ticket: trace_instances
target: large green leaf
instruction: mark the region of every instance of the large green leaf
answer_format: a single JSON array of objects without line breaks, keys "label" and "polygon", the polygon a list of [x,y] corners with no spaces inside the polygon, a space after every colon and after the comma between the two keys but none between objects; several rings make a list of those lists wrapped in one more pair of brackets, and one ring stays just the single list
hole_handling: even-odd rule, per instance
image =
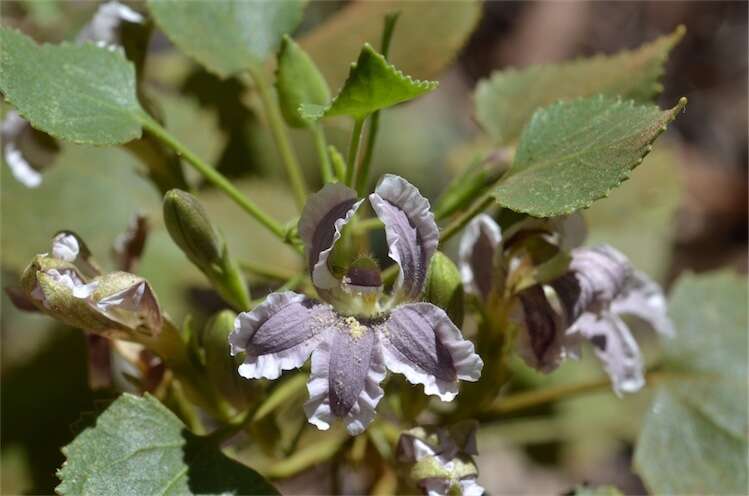
[{"label": "large green leaf", "polygon": [[277,494],[276,490],[255,471],[223,455],[216,445],[189,432],[179,419],[152,396],[138,397],[125,393],[97,418],[96,426],[85,430],[70,444],[62,450],[68,459],[57,473],[62,482],[56,489],[62,495],[107,494],[130,495],[159,494],[166,495],[205,494]]},{"label": "large green leaf", "polygon": [[219,1],[199,0],[148,0],[149,9],[159,26],[176,46],[219,77],[227,77],[261,63],[277,49],[283,35],[292,32],[301,19],[304,6],[302,0],[266,1],[224,0]]},{"label": "large green leaf", "polygon": [[387,59],[407,73],[421,79],[434,78],[455,56],[477,24],[481,13],[481,2],[477,0],[430,2],[427,8],[423,2],[404,0],[362,1],[351,2],[301,38],[299,42],[315,61],[333,88],[340,87],[347,74],[349,62],[356,57],[363,43],[367,42],[379,47],[385,14],[399,12],[398,28],[394,34]]},{"label": "large green leaf", "polygon": [[670,299],[670,310],[678,335],[665,346],[664,379],[660,383],[639,438],[635,455],[635,466],[650,490],[657,494],[747,494],[747,440],[749,435],[747,409],[747,282],[744,276],[724,272],[701,276],[688,275],[678,281]]},{"label": "large green leaf", "polygon": [[684,35],[685,29],[681,26],[670,35],[661,37],[634,50],[621,52],[613,56],[600,55],[559,64],[539,65],[521,69],[511,69],[495,72],[490,79],[481,81],[477,86],[475,98],[477,119],[484,129],[499,143],[507,144],[516,140],[535,111],[558,100],[603,94],[628,98],[643,102],[648,101],[662,89],[658,81],[663,73],[663,66],[670,50]]},{"label": "large green leaf", "polygon": [[124,143],[140,137],[144,113],[137,100],[134,68],[122,52],[90,44],[76,45],[65,43],[58,45],[38,45],[32,39],[17,31],[0,26],[0,89],[7,99],[34,127],[58,138],[78,143],[102,145]]},{"label": "large green leaf", "polygon": [[594,201],[607,195],[609,191],[620,184],[651,150],[655,139],[687,104],[683,97],[674,108],[664,111],[653,105],[638,105],[633,102],[601,96],[565,102],[560,102],[536,112],[523,133],[511,168],[501,180],[494,193],[498,203],[513,210],[539,217],[548,217],[566,214],[591,205]]},{"label": "large green leaf", "polygon": [[360,119],[376,111],[417,97],[433,90],[438,86],[437,82],[415,80],[404,74],[386,61],[384,57],[373,49],[369,44],[365,44],[356,62],[352,65],[347,79],[337,96],[326,106],[311,104],[302,104],[301,113],[304,118],[311,119],[343,115],[349,116]]}]

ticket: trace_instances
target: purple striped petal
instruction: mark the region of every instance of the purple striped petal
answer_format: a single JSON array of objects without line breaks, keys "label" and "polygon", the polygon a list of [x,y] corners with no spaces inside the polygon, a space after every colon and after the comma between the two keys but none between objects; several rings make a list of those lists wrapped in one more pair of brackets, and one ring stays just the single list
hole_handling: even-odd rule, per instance
[{"label": "purple striped petal", "polygon": [[344,319],[340,317],[338,330],[330,333],[313,354],[311,372],[308,387],[310,398],[305,405],[305,411],[310,422],[322,430],[327,430],[335,417],[343,419],[350,434],[357,435],[364,431],[374,418],[376,407],[384,393],[379,384],[385,378],[386,372],[375,332],[352,318]]},{"label": "purple striped petal", "polygon": [[405,375],[409,382],[423,385],[426,394],[439,396],[443,401],[451,401],[458,392],[458,380],[475,381],[480,377],[483,361],[474,351],[474,345],[464,338],[442,309],[429,303],[413,303],[397,307],[391,314],[382,331],[383,354],[386,367],[394,372]]},{"label": "purple striped petal", "polygon": [[232,356],[242,351],[246,353],[245,361],[239,368],[239,374],[246,378],[262,378],[275,379],[279,377],[282,371],[300,367],[306,360],[328,331],[335,326],[337,318],[330,307],[292,292],[282,292],[269,295],[263,303],[251,311],[239,314],[235,321],[234,331],[229,336]]},{"label": "purple striped petal", "polygon": [[328,260],[334,248],[336,242],[340,239],[343,226],[349,222],[361,204],[363,200],[356,201],[357,196],[355,191],[339,183],[332,183],[327,185],[318,192],[310,196],[305,206],[299,221],[298,228],[299,234],[305,246],[313,283],[317,288],[328,290],[338,287],[340,282],[328,265]]},{"label": "purple striped petal", "polygon": [[553,309],[541,285],[534,285],[524,290],[518,294],[520,305],[520,315],[515,317],[523,330],[518,336],[518,352],[528,365],[547,374],[556,369],[565,357],[566,333],[565,321],[562,315]]},{"label": "purple striped petal", "polygon": [[486,299],[493,287],[493,282],[495,274],[495,255],[501,240],[501,231],[499,226],[489,215],[481,214],[472,220],[466,228],[460,242],[459,257],[461,277],[466,293],[478,295]]},{"label": "purple striped petal", "polygon": [[576,323],[575,329],[590,341],[593,345],[597,356],[601,360],[608,375],[610,376],[615,393],[620,396],[624,393],[632,393],[641,389],[644,384],[642,357],[639,348],[628,327],[619,317],[610,312],[606,312],[600,316],[588,313],[584,314]]},{"label": "purple striped petal", "polygon": [[666,299],[661,288],[644,273],[635,271],[629,279],[622,294],[611,304],[611,311],[618,315],[632,315],[648,323],[655,331],[664,336],[669,337],[676,336],[673,324],[668,317]]},{"label": "purple striped petal", "polygon": [[394,288],[396,295],[401,290],[403,297],[409,300],[417,300],[424,287],[429,262],[437,247],[439,240],[439,232],[427,199],[420,194],[417,188],[399,176],[387,174],[383,177],[376,189],[369,197],[376,214],[384,224],[389,247],[389,257],[397,263],[400,269]]}]

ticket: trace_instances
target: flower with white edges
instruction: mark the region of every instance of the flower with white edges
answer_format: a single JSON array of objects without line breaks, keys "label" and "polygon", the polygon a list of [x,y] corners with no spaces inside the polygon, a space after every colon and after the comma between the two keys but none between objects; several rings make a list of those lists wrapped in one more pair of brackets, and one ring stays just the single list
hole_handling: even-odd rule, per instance
[{"label": "flower with white edges", "polygon": [[312,281],[322,301],[291,292],[273,293],[258,307],[237,317],[234,331],[229,338],[233,354],[245,353],[244,363],[239,367],[239,374],[249,379],[260,378],[277,379],[284,370],[301,367],[311,355],[311,373],[308,383],[309,401],[304,405],[309,422],[324,431],[336,417],[342,419],[351,435],[362,433],[374,418],[376,407],[383,395],[381,385],[387,370],[404,375],[412,384],[422,384],[426,394],[435,395],[444,401],[451,401],[457,394],[459,380],[477,381],[484,362],[441,308],[419,300],[425,285],[428,265],[439,241],[439,232],[428,202],[413,185],[398,176],[386,175],[368,199],[385,228],[390,258],[398,264],[400,271],[391,295],[383,296],[380,270],[371,259],[362,258],[341,268],[335,260],[337,244],[344,228],[365,200],[358,200],[355,191],[340,184],[329,184],[309,199],[299,222],[299,233],[305,245]]}]

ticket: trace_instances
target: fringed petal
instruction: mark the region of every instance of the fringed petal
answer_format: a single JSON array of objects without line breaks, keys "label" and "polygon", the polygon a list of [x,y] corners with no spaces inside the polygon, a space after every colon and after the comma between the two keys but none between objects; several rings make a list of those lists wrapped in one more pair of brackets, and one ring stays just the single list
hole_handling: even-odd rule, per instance
[{"label": "fringed petal", "polygon": [[601,360],[608,375],[610,376],[615,393],[620,396],[624,393],[633,393],[641,389],[644,384],[642,357],[637,343],[625,323],[617,316],[610,312],[606,312],[600,316],[588,313],[584,314],[576,323],[575,328],[593,344],[597,356]]},{"label": "fringed petal", "polygon": [[322,430],[327,430],[335,417],[342,418],[349,433],[355,435],[362,433],[374,418],[376,407],[384,394],[380,384],[385,377],[386,371],[374,331],[365,327],[351,328],[345,320],[336,331],[332,331],[314,352],[312,358],[311,374],[307,385],[310,397],[304,408],[310,423]]},{"label": "fringed petal", "polygon": [[480,376],[484,361],[474,352],[474,344],[464,338],[442,309],[429,303],[413,303],[397,307],[383,325],[382,332],[383,355],[387,368],[396,373],[403,374],[411,384],[422,384],[426,394],[439,396],[443,401],[450,401],[458,394],[458,380],[477,381]]},{"label": "fringed petal", "polygon": [[283,371],[300,367],[319,343],[328,329],[335,325],[336,319],[335,315],[330,307],[292,292],[280,292],[269,295],[263,303],[251,311],[239,314],[235,321],[234,331],[228,336],[232,355],[242,352],[246,354],[244,362],[239,368],[239,374],[246,378],[258,378],[277,379]]},{"label": "fringed petal", "polygon": [[660,286],[645,274],[636,270],[629,279],[622,293],[612,304],[611,311],[618,315],[628,314],[636,317],[648,323],[658,333],[667,337],[675,337],[674,325],[668,316],[666,299]]},{"label": "fringed petal", "polygon": [[339,183],[330,183],[309,198],[301,215],[298,226],[299,234],[305,245],[313,283],[318,289],[328,290],[338,287],[340,283],[339,278],[335,276],[328,265],[328,260],[341,234],[343,228],[353,217],[363,200],[357,202],[355,191]]},{"label": "fringed petal", "polygon": [[400,269],[394,288],[396,295],[402,290],[402,296],[408,300],[417,300],[424,287],[430,259],[436,250],[439,242],[439,231],[430,208],[429,201],[421,195],[417,188],[399,176],[386,174],[369,198],[375,212],[385,226],[389,249],[389,257],[397,263]]},{"label": "fringed petal", "polygon": [[495,258],[501,239],[501,230],[499,226],[489,215],[481,214],[472,220],[467,226],[461,239],[459,251],[460,272],[464,289],[467,293],[478,295],[485,299],[487,298],[494,285],[495,268],[494,264]]}]

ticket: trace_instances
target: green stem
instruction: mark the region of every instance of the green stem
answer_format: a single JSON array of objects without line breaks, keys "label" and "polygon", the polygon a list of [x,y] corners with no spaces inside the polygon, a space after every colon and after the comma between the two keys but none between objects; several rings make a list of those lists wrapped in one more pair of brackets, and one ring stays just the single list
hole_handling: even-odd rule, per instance
[{"label": "green stem", "polygon": [[[499,399],[481,415],[502,415],[539,406],[548,403],[563,399],[569,399],[581,395],[611,388],[611,380],[608,376],[588,381],[574,384],[562,384],[539,390],[534,390],[515,394]],[[646,380],[651,383],[673,375],[663,372],[652,371],[645,374]]]},{"label": "green stem", "polygon": [[240,268],[244,271],[263,278],[280,280],[284,281],[290,279],[295,276],[295,272],[285,269],[248,261],[243,261],[239,263]]},{"label": "green stem", "polygon": [[467,210],[440,232],[440,245],[462,230],[465,225],[469,222],[477,215],[493,204],[494,200],[492,195],[486,194],[480,198]]},{"label": "green stem", "polygon": [[268,82],[261,66],[251,65],[249,72],[256,87],[262,103],[271,132],[284,164],[294,195],[297,206],[300,210],[305,206],[307,194],[302,171],[288,137],[280,112],[277,101],[274,97],[270,83]]},{"label": "green stem", "polygon": [[325,184],[333,182],[334,178],[332,166],[328,154],[327,145],[324,131],[322,126],[318,123],[311,126],[310,129],[313,135],[317,153],[319,158],[322,177]]},{"label": "green stem", "polygon": [[203,408],[222,422],[228,422],[232,417],[231,408],[221,397],[214,387],[210,384],[205,373],[197,368],[190,358],[187,346],[176,326],[169,320],[165,318],[160,335],[152,337],[139,336],[138,342],[159,356],[167,367],[172,371],[175,377],[180,383],[189,399],[194,403]]},{"label": "green stem", "polygon": [[361,119],[356,119],[353,130],[350,143],[348,154],[346,178],[346,185],[353,186],[356,180],[358,174],[356,163],[362,131],[363,123],[364,125],[365,118],[359,118]]},{"label": "green stem", "polygon": [[[360,197],[364,195],[367,184],[374,148],[379,128],[380,111],[378,110],[373,114],[370,122],[366,144],[360,172],[355,184],[356,189]],[[386,60],[388,56],[389,48],[396,22],[400,14],[398,11],[394,13],[390,13],[385,16],[385,23],[382,35],[381,46],[381,51]]]},{"label": "green stem", "polygon": [[353,226],[353,232],[358,234],[374,229],[382,228],[384,223],[378,218],[374,217],[359,221]]},{"label": "green stem", "polygon": [[245,211],[280,239],[284,242],[286,233],[282,226],[265,213],[253,202],[232,185],[228,179],[194,154],[157,122],[149,116],[143,115],[142,125],[163,143],[181,156],[210,182],[223,191]]}]

